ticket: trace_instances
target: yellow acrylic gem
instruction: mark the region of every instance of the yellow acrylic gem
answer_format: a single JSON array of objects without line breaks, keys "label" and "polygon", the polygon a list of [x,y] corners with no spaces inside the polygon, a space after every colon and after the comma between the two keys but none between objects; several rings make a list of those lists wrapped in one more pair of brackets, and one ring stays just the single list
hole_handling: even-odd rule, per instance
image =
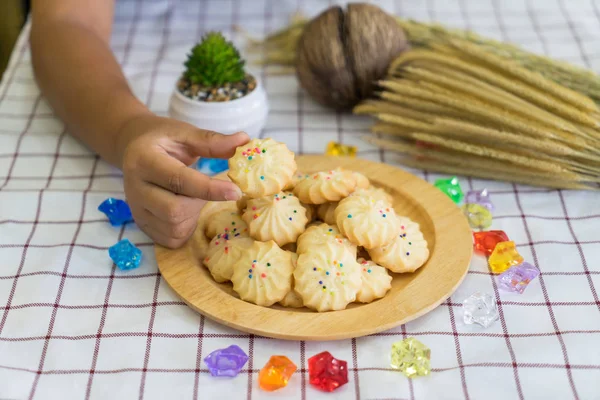
[{"label": "yellow acrylic gem", "polygon": [[508,241],[504,242],[501,242],[496,245],[488,261],[491,271],[496,274],[499,274],[507,270],[512,266],[521,264],[524,260],[522,256],[517,252],[514,241]]},{"label": "yellow acrylic gem", "polygon": [[462,206],[462,210],[464,214],[467,218],[470,226],[474,229],[480,229],[484,230],[490,227],[492,223],[492,215],[490,211],[485,207],[481,205],[477,204],[466,204]]},{"label": "yellow acrylic gem", "polygon": [[396,342],[392,345],[391,360],[391,367],[399,370],[406,376],[410,378],[418,376],[425,376],[430,374],[431,370],[430,362],[431,352],[429,348],[415,338],[407,338],[403,340]]},{"label": "yellow acrylic gem", "polygon": [[357,152],[357,147],[345,145],[338,143],[332,141],[328,143],[325,154],[331,156],[344,156],[355,157]]}]

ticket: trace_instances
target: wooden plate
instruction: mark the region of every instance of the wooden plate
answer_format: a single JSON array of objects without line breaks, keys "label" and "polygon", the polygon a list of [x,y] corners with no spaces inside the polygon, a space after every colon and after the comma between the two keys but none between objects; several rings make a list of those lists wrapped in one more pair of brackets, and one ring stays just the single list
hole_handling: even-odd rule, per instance
[{"label": "wooden plate", "polygon": [[170,250],[159,246],[155,248],[158,265],[164,279],[189,306],[209,318],[228,326],[247,332],[268,337],[293,340],[335,340],[362,336],[390,329],[414,319],[432,310],[450,296],[462,281],[468,270],[472,252],[472,232],[460,210],[446,195],[428,183],[406,172],[391,166],[359,159],[321,156],[297,156],[298,170],[308,173],[332,169],[339,166],[360,172],[367,176],[375,186],[383,187],[394,196],[394,207],[398,214],[406,216],[419,223],[429,246],[430,257],[426,265],[413,274],[395,274],[392,283],[392,288],[385,297],[369,304],[352,304],[343,311],[319,313],[305,309],[291,309],[275,306],[268,308],[245,302],[236,297],[230,284],[219,284],[214,281],[207,269],[201,265],[202,252],[208,244],[201,221],[193,238],[182,249]]}]

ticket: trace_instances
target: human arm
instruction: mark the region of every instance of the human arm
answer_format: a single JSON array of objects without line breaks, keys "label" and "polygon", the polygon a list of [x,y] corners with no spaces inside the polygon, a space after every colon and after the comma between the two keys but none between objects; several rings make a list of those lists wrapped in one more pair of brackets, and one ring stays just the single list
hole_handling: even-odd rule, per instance
[{"label": "human arm", "polygon": [[232,155],[235,148],[249,140],[245,134],[226,136],[198,129],[182,122],[156,116],[132,93],[118,63],[109,47],[115,0],[34,0],[32,6],[31,50],[35,75],[42,92],[60,118],[66,123],[70,132],[107,161],[123,170],[126,196],[137,224],[157,242],[170,247],[177,247],[183,244],[195,229],[198,214],[205,200],[236,200],[242,194],[233,183],[211,179],[188,167],[200,156],[225,158]]}]

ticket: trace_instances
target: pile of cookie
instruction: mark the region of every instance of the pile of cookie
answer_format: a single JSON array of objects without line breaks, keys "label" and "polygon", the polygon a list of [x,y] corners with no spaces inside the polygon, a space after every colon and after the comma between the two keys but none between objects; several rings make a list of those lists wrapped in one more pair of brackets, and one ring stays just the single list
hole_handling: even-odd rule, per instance
[{"label": "pile of cookie", "polygon": [[373,187],[363,174],[339,168],[310,174],[298,174],[294,154],[283,144],[269,138],[253,140],[239,149],[229,161],[229,178],[242,189],[245,197],[236,202],[209,202],[203,209],[200,217],[204,222],[204,233],[210,242],[203,255],[203,262],[217,283],[232,281],[234,290],[241,299],[262,306],[270,306],[277,303],[286,307],[306,307],[320,312],[345,309],[352,302],[368,303],[384,296],[391,288],[392,277],[389,272],[400,273],[413,272],[424,264],[429,256],[427,244],[417,223],[396,214],[389,194],[382,189]]}]

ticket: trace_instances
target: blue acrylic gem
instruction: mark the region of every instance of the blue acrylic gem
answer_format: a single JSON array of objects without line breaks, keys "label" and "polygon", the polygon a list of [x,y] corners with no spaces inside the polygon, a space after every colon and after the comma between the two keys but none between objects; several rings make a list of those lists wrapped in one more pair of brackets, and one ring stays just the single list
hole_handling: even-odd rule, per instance
[{"label": "blue acrylic gem", "polygon": [[109,198],[102,202],[98,208],[98,210],[104,213],[109,219],[111,225],[116,226],[120,226],[128,222],[131,222],[133,219],[130,208],[126,202],[119,199]]},{"label": "blue acrylic gem", "polygon": [[197,163],[197,169],[209,176],[218,174],[229,169],[228,160],[224,159],[208,158],[200,158]]},{"label": "blue acrylic gem", "polygon": [[248,360],[247,354],[237,345],[232,345],[226,348],[215,350],[207,356],[204,360],[212,376],[222,376],[233,377],[237,376]]},{"label": "blue acrylic gem", "polygon": [[123,239],[116,244],[109,248],[109,253],[110,257],[120,270],[130,270],[139,267],[142,257],[142,251],[139,249],[127,239]]}]

